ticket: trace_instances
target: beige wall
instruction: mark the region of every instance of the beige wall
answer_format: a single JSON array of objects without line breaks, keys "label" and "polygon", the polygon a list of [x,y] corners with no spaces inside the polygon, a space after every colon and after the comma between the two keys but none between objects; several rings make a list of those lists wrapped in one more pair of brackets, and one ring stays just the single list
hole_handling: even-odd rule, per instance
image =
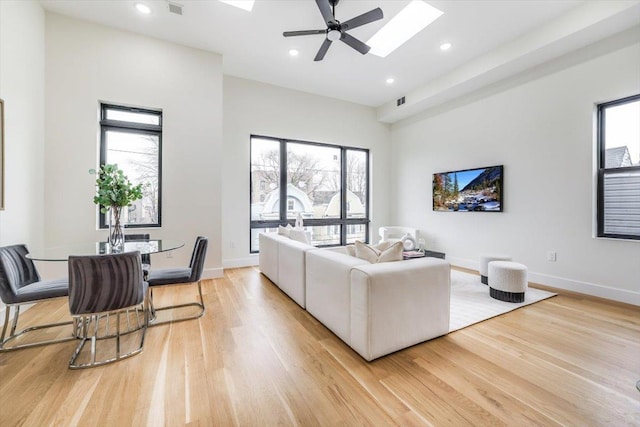
[{"label": "beige wall", "polygon": [[[4,182],[5,210],[0,210],[0,246],[23,243],[30,247],[42,244],[44,210],[42,209],[44,201],[44,102],[45,98],[44,63],[44,29],[45,15],[39,4],[30,2],[10,1],[0,1],[0,98],[4,100],[5,111],[4,120]],[[0,301],[0,324],[4,322],[4,305]]]},{"label": "beige wall", "polygon": [[372,233],[376,235],[378,226],[387,225],[390,217],[389,196],[389,126],[376,120],[373,108],[229,76],[224,76],[224,108],[223,193],[223,257],[225,267],[257,264],[257,257],[249,255],[249,198],[250,176],[249,142],[251,134],[366,148],[370,149],[371,163],[371,205]]},{"label": "beige wall", "polygon": [[[640,305],[640,242],[593,238],[595,211],[594,184],[595,145],[593,128],[595,104],[640,93],[640,55],[639,32],[635,31],[588,48],[558,62],[562,69],[522,82],[512,82],[504,88],[419,119],[415,118],[393,126],[392,133],[394,160],[395,215],[396,222],[417,227],[426,235],[428,244],[435,249],[444,251],[454,264],[475,268],[482,253],[507,253],[528,266],[531,281]],[[431,205],[432,173],[504,164],[504,213],[457,213],[433,212]],[[557,262],[547,262],[547,251],[557,251]],[[629,45],[629,35],[636,42]],[[528,76],[517,77],[522,81]]]},{"label": "beige wall", "polygon": [[222,274],[221,231],[222,59],[220,55],[173,44],[47,12],[46,19],[46,158],[45,202],[46,212],[44,238],[46,246],[103,239],[107,231],[97,229],[96,208],[92,201],[95,178],[87,172],[98,164],[99,148],[98,110],[100,101],[163,109],[162,227],[145,229],[154,237],[182,240],[187,244],[170,259],[165,255],[153,255],[152,262],[155,267],[188,265],[196,235],[204,235],[210,238],[205,275],[218,276]]}]

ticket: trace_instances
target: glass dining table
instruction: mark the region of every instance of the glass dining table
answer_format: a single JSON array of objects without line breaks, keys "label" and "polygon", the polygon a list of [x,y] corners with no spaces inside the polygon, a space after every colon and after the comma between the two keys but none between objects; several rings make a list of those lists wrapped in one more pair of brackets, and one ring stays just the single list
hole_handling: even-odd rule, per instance
[{"label": "glass dining table", "polygon": [[65,245],[40,249],[30,250],[26,257],[35,261],[67,261],[70,255],[76,256],[85,255],[99,255],[137,251],[142,254],[151,254],[171,251],[178,249],[184,246],[184,242],[175,240],[163,239],[150,239],[148,240],[136,240],[126,241],[123,248],[119,249],[115,249],[107,242],[93,242]]}]

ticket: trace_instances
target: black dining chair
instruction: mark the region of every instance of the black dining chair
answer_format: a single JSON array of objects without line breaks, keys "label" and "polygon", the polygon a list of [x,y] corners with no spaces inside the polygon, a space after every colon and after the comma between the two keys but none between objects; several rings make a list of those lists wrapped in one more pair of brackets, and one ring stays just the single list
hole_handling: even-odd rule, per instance
[{"label": "black dining chair", "polygon": [[[19,244],[4,247],[0,247],[0,298],[5,305],[5,317],[0,340],[0,352],[14,350],[67,341],[74,339],[73,334],[59,339],[43,340],[9,346],[7,344],[29,332],[72,324],[72,321],[44,324],[33,326],[17,331],[21,306],[61,297],[68,297],[68,279],[42,280],[33,261],[27,258],[28,250],[25,244]],[[12,310],[13,316],[10,322]],[[7,336],[8,328],[10,332]]]},{"label": "black dining chair", "polygon": [[[208,238],[199,235],[196,240],[190,262],[189,267],[185,268],[171,268],[154,270],[150,271],[147,281],[149,285],[149,304],[151,315],[151,322],[150,326],[198,318],[205,314],[205,308],[201,286],[201,281],[208,244]],[[189,284],[194,282],[198,288],[199,301],[189,303],[158,307],[154,307],[153,296],[153,289],[161,286]],[[175,309],[192,306],[199,307],[200,309],[197,314],[178,318],[165,321],[157,322],[156,312],[164,310]]]},{"label": "black dining chair", "polygon": [[[141,259],[139,251],[116,254],[80,256],[70,256],[68,261],[69,277],[69,309],[72,316],[77,319],[79,343],[69,362],[69,368],[73,369],[93,367],[111,363],[140,353],[143,349],[148,320],[148,311],[146,304],[147,284],[143,279]],[[141,335],[139,345],[132,350],[123,353],[121,346],[122,337],[138,331]],[[78,359],[88,339],[91,341],[89,362],[79,363]],[[130,320],[131,315],[135,316],[133,327]],[[115,338],[115,351],[110,345]],[[106,349],[97,350],[98,343]],[[142,305],[142,310],[131,310]],[[115,316],[115,323],[110,321]]]},{"label": "black dining chair", "polygon": [[[144,241],[148,242],[150,239],[150,234],[146,233],[142,234],[125,234],[124,238],[125,242],[130,241]],[[151,262],[150,254],[141,254],[141,258],[143,270],[145,278],[150,270],[150,266]]]}]

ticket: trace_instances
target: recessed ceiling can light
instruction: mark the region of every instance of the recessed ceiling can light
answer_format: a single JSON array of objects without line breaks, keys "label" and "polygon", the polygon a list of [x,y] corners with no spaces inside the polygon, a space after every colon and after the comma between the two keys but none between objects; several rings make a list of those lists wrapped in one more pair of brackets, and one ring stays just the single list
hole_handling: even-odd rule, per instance
[{"label": "recessed ceiling can light", "polygon": [[384,26],[365,43],[372,47],[369,53],[382,57],[385,57],[410,39],[438,18],[445,13],[421,0],[413,0],[406,6]]},{"label": "recessed ceiling can light", "polygon": [[395,81],[396,80],[392,77],[390,77],[386,79],[386,83],[389,84],[393,84]]},{"label": "recessed ceiling can light", "polygon": [[299,51],[296,49],[290,49],[289,51],[289,55],[293,57],[295,57],[299,55]]},{"label": "recessed ceiling can light", "polygon": [[151,13],[151,11],[150,7],[145,4],[141,3],[136,3],[135,6],[136,10],[141,13],[147,15]]},{"label": "recessed ceiling can light", "polygon": [[452,44],[447,42],[448,43],[442,43],[444,44],[440,45],[440,49],[443,51],[449,50],[452,46]]}]

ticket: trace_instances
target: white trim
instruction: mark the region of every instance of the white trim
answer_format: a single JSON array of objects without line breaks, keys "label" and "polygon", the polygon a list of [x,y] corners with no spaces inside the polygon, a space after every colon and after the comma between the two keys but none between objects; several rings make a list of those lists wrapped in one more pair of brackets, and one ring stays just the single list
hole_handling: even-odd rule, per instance
[{"label": "white trim", "polygon": [[237,258],[233,259],[223,260],[223,268],[236,268],[253,266],[257,266],[259,262],[259,254],[253,254],[248,257],[244,258]]},{"label": "white trim", "polygon": [[[640,292],[637,292],[613,288],[601,285],[539,273],[528,271],[528,277],[529,281],[543,285],[593,296],[625,303],[640,306]],[[447,260],[453,265],[474,270],[478,270],[478,262],[461,258],[447,257]]]},{"label": "white trim", "polygon": [[220,278],[224,277],[224,273],[223,268],[211,268],[203,270],[202,279],[205,279]]}]

